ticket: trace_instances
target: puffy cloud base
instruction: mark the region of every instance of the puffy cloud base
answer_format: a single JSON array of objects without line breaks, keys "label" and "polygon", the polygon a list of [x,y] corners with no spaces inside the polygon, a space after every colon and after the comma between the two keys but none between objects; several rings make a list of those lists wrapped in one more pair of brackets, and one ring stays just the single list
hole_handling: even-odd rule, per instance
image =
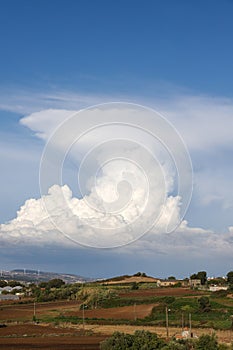
[{"label": "puffy cloud base", "polygon": [[[62,187],[55,185],[49,191],[48,195],[38,199],[28,199],[17,213],[17,217],[8,223],[0,225],[0,240],[2,247],[10,245],[20,247],[30,246],[59,247],[59,249],[80,249],[80,245],[75,244],[73,240],[68,237],[75,238],[75,242],[92,242],[94,247],[101,247],[98,240],[107,244],[109,238],[107,229],[104,236],[99,236],[104,232],[93,227],[93,223],[96,219],[94,210],[91,215],[89,207],[85,209],[86,204],[84,200],[73,197],[71,191],[67,185]],[[187,221],[182,221],[177,230],[171,233],[165,233],[164,228],[164,223],[171,210],[177,209],[176,214],[178,219],[179,198],[168,197],[166,204],[166,209],[163,217],[155,228],[133,243],[122,247],[119,251],[124,254],[129,254],[137,252],[138,256],[150,256],[162,254],[186,258],[195,257],[203,257],[203,254],[212,253],[221,256],[224,251],[224,256],[231,255],[233,239],[233,228],[229,227],[229,232],[225,234],[217,234],[209,230],[189,227]],[[51,218],[44,205],[45,200],[54,214]],[[79,211],[79,216],[75,215],[70,209],[70,206]],[[126,236],[126,239],[133,239],[129,231]],[[117,219],[113,217],[110,218],[112,222]],[[67,234],[61,234],[62,229]]]}]

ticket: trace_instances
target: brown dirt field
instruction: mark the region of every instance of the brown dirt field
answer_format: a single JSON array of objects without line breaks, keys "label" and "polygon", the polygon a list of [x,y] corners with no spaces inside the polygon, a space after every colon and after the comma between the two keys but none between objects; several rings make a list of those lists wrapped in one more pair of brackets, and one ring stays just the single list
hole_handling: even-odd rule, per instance
[{"label": "brown dirt field", "polygon": [[134,290],[126,292],[119,293],[120,298],[121,297],[142,297],[171,296],[176,296],[195,295],[199,295],[204,293],[201,291],[195,291],[191,290],[188,288],[171,288],[167,287],[165,288],[148,289],[142,290],[143,289]]},{"label": "brown dirt field", "polygon": [[[53,317],[59,316],[62,312],[63,315],[76,315],[82,317],[80,309],[80,304],[76,301],[55,301],[57,302],[36,303],[36,316],[39,318],[45,315]],[[9,321],[31,321],[34,313],[34,307],[33,303],[25,304],[0,303],[0,324]],[[156,289],[152,289],[123,292],[119,294],[120,297],[137,298],[141,298],[161,296],[184,296],[191,293],[194,295],[199,295],[203,292],[191,291],[190,289],[182,288],[160,288]],[[135,318],[134,311],[134,306],[128,306],[130,307],[113,308],[109,309],[85,310],[86,317],[93,318],[98,318],[133,319]],[[153,306],[151,305],[136,305],[136,318],[143,318],[149,314]]]},{"label": "brown dirt field", "polygon": [[[142,305],[130,306],[103,309],[85,310],[85,318],[95,318],[118,319],[127,319],[132,320],[136,318],[143,318],[150,314],[152,307],[158,304],[146,304]],[[82,317],[82,312],[80,309],[80,304],[76,302],[70,301],[61,302],[36,303],[36,315],[39,319],[43,315],[56,317],[60,315],[61,313],[65,316],[75,316]],[[33,317],[34,309],[34,304],[13,304],[9,305],[0,306],[0,323],[12,321],[31,321]]]},{"label": "brown dirt field", "polygon": [[[34,307],[33,303],[27,304],[19,304],[10,302],[6,303],[7,302],[1,303],[0,301],[0,322],[3,322],[12,320],[23,321],[32,320]],[[119,297],[140,298],[152,297],[161,296],[183,296],[192,294],[195,295],[199,295],[203,292],[193,291],[187,288],[155,288],[157,289],[138,290],[119,293]],[[55,302],[36,303],[36,314],[38,318],[44,315],[52,316],[57,317],[61,312],[65,313],[69,311],[75,312],[79,311],[80,304],[76,301],[59,301]],[[142,310],[142,313],[137,316],[139,317],[145,317]],[[141,309],[137,306],[139,313],[141,312]],[[89,316],[92,317],[103,317],[102,316],[95,316]],[[117,316],[117,311],[113,313]],[[142,306],[143,310],[144,310],[144,306]],[[127,318],[125,317],[123,316],[122,318]]]},{"label": "brown dirt field", "polygon": [[[94,334],[89,336],[83,334],[82,325],[61,324],[59,328],[50,324],[34,324],[30,323],[16,324],[20,319],[27,322],[32,320],[33,312],[33,304],[0,304],[0,323],[4,323],[7,321],[14,321],[15,325],[10,323],[4,328],[0,328],[0,349],[17,349],[21,350],[36,349],[62,349],[99,350],[99,342],[117,330],[121,332],[132,333],[138,329],[145,329],[154,332],[163,337],[167,335],[164,327],[158,327],[119,325],[91,325],[85,324],[85,330]],[[138,318],[143,318],[148,315],[155,304],[141,305],[105,309],[85,310],[85,318],[131,319]],[[79,310],[80,304],[75,301],[56,301],[58,302],[36,303],[36,313],[37,317],[44,315],[51,315],[56,316],[61,313],[64,315],[76,315],[82,318],[82,311]],[[182,288],[162,288],[158,289],[129,291],[129,293],[122,293],[121,296],[124,295],[128,297],[149,296],[184,296],[193,292],[188,289]],[[198,329],[194,328],[193,332],[198,335],[205,333],[210,334],[214,332],[216,333],[220,341],[230,343],[233,339],[233,332],[229,331],[213,331],[212,329]],[[170,328],[170,336],[181,333],[181,328]],[[194,296],[199,292],[193,291]]]},{"label": "brown dirt field", "polygon": [[74,330],[70,330],[68,327],[66,330],[47,324],[38,324],[29,323],[25,324],[8,324],[7,327],[1,328],[0,329],[0,339],[1,337],[12,336],[45,336],[54,335],[52,336],[59,335],[69,335],[74,333]]},{"label": "brown dirt field", "polygon": [[[91,332],[91,335],[83,334],[82,325],[63,324],[62,327],[57,327],[47,324],[42,324],[38,325],[32,324],[22,324],[20,325],[9,325],[5,328],[0,328],[0,349],[15,349],[24,350],[29,349],[64,350],[69,349],[84,350],[95,350],[99,349],[99,343],[115,331],[117,331],[131,334],[135,332],[135,330],[142,330],[142,329],[157,333],[161,337],[166,337],[166,331],[165,327],[140,326],[118,325],[85,325],[85,332]],[[219,341],[229,343],[233,340],[233,334],[229,331],[216,331]],[[181,333],[181,328],[169,327],[169,337],[180,335]],[[204,333],[210,334],[214,333],[212,329],[193,329],[194,333],[199,336]]]},{"label": "brown dirt field", "polygon": [[[146,305],[141,305],[129,306],[113,308],[99,309],[89,310],[85,310],[85,318],[94,318],[115,319],[122,319],[133,320],[136,318],[143,318],[149,315],[153,307],[157,305],[158,304],[150,304]],[[65,316],[75,316],[82,317],[82,311],[78,310],[80,311],[72,312],[74,311],[63,312],[64,317]]]},{"label": "brown dirt field", "polygon": [[[34,311],[34,304],[33,303],[29,304],[14,304],[4,305],[0,304],[0,322],[4,323],[4,322],[8,321],[13,320],[23,321],[32,320],[33,315]],[[75,301],[60,301],[58,302],[36,303],[36,313],[37,317],[45,315],[57,316],[60,312],[65,311],[73,310],[75,309],[79,310],[80,304]]]},{"label": "brown dirt field", "polygon": [[99,343],[105,339],[106,339],[106,336],[100,335],[83,335],[83,330],[74,329],[66,328],[60,328],[49,325],[20,324],[22,325],[10,325],[5,328],[0,328],[0,349],[21,349],[19,350],[28,349],[61,349],[65,350],[66,349],[95,350],[99,349]]},{"label": "brown dirt field", "polygon": [[53,338],[24,338],[26,339],[20,338],[12,340],[8,338],[1,340],[0,349],[9,350],[29,350],[33,349],[54,350],[98,350],[100,349],[99,345],[101,341],[102,341],[107,337],[90,337],[76,338],[71,337],[67,338],[61,338],[57,339]]}]

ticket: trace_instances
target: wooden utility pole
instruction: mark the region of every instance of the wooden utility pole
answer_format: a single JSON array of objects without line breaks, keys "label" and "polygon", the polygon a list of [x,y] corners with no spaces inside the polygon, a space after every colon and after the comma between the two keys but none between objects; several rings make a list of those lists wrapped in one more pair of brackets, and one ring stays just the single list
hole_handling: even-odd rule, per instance
[{"label": "wooden utility pole", "polygon": [[34,300],[33,311],[33,319],[35,322],[36,318],[36,303]]},{"label": "wooden utility pole", "polygon": [[82,312],[83,326],[83,331],[85,328],[85,318],[84,309],[85,305],[83,303],[83,309],[82,307],[83,312]]},{"label": "wooden utility pole", "polygon": [[166,307],[165,311],[166,309],[166,330],[167,338],[169,338],[169,327],[168,312],[168,307]]},{"label": "wooden utility pole", "polygon": [[134,320],[136,321],[137,320],[136,309],[136,302],[134,305]]},{"label": "wooden utility pole", "polygon": [[190,337],[192,337],[192,324],[191,313],[189,313],[189,327]]}]

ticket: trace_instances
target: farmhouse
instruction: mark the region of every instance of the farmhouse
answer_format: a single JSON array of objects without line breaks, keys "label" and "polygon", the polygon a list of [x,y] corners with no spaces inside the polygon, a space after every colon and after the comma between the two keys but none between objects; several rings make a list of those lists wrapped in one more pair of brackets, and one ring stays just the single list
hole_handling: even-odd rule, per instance
[{"label": "farmhouse", "polygon": [[177,284],[179,281],[175,280],[158,280],[157,282],[157,286],[160,287],[171,287]]},{"label": "farmhouse", "polygon": [[201,286],[201,280],[199,279],[189,279],[189,284],[191,288],[197,288]]}]

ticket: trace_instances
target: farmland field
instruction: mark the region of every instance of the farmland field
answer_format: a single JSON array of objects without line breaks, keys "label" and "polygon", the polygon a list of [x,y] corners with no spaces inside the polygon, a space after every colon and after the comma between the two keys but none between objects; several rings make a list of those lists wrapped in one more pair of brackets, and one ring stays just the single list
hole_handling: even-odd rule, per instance
[{"label": "farmland field", "polygon": [[95,350],[99,349],[99,343],[105,339],[106,339],[106,336],[102,336],[98,334],[89,335],[82,334],[84,332],[73,329],[65,328],[60,328],[49,325],[42,325],[24,324],[22,325],[10,325],[5,328],[0,328],[0,349],[20,349],[18,350],[27,349],[62,349]]},{"label": "farmland field", "polygon": [[149,297],[170,296],[174,296],[176,297],[181,296],[185,296],[194,295],[194,296],[198,295],[202,295],[204,293],[201,291],[194,291],[189,289],[191,288],[171,288],[167,287],[165,288],[146,289],[130,290],[118,293],[122,297],[128,297],[130,296],[131,298],[142,297],[142,298]]},{"label": "farmland field", "polygon": [[[182,327],[189,327],[189,314],[192,314],[192,331],[197,335],[216,332],[220,340],[230,343],[232,339],[232,329],[233,299],[204,292],[196,291],[185,288],[164,288],[128,290],[124,289],[118,289],[117,294],[112,300],[106,300],[107,306],[91,307],[83,311],[80,307],[82,301],[70,301],[38,302],[34,305],[32,301],[24,304],[17,302],[4,302],[0,304],[0,324],[7,326],[0,328],[0,348],[5,349],[90,349],[99,349],[99,343],[115,331],[132,333],[138,329],[146,329],[155,332],[164,337],[166,336],[165,307],[169,306],[169,336],[180,336]],[[211,310],[203,313],[199,311],[198,300],[203,294],[210,298]],[[36,318],[37,322],[33,322],[34,310]],[[183,325],[181,323],[181,315],[183,315]]]}]

